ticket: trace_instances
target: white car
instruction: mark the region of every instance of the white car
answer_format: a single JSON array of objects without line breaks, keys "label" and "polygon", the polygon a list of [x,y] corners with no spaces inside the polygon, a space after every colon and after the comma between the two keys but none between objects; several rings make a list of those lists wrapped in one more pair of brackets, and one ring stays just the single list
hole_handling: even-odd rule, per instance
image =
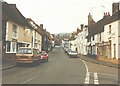
[{"label": "white car", "polygon": [[78,55],[77,51],[69,51],[68,53],[69,57],[78,57]]}]

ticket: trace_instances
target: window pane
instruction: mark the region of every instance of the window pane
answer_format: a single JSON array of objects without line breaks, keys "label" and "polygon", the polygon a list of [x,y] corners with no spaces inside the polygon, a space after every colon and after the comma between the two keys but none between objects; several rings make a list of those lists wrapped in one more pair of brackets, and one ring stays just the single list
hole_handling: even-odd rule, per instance
[{"label": "window pane", "polygon": [[17,53],[20,54],[32,54],[32,50],[28,48],[22,48],[24,49],[19,49]]},{"label": "window pane", "polygon": [[15,25],[13,25],[13,37],[17,37],[17,26]]},{"label": "window pane", "polygon": [[10,42],[7,42],[6,44],[6,48],[7,52],[10,52]]},{"label": "window pane", "polygon": [[16,52],[16,42],[12,42],[12,52]]}]

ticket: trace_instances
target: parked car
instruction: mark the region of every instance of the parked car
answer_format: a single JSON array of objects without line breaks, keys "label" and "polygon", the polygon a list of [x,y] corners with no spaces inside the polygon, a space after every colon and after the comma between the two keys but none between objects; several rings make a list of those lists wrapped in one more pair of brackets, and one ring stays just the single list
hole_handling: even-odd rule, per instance
[{"label": "parked car", "polygon": [[19,48],[16,54],[16,62],[17,64],[28,63],[35,65],[35,64],[40,62],[40,57],[41,55],[39,50],[34,48],[22,47],[20,48]]},{"label": "parked car", "polygon": [[41,51],[41,57],[40,58],[42,62],[44,61],[48,61],[48,59],[49,57],[47,52],[45,51]]},{"label": "parked car", "polygon": [[69,57],[79,57],[77,51],[72,51],[72,50],[68,52]]},{"label": "parked car", "polygon": [[67,52],[69,49],[70,48],[64,47],[64,52],[67,53]]},{"label": "parked car", "polygon": [[67,55],[69,55],[69,53],[73,50],[69,49],[66,51]]}]

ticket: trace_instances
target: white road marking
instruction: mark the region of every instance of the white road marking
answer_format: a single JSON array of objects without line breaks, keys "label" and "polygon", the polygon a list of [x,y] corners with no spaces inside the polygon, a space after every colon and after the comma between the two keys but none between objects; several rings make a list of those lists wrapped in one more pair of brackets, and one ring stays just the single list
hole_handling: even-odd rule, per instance
[{"label": "white road marking", "polygon": [[90,74],[89,71],[86,75],[85,82],[85,84],[89,84],[90,78]]},{"label": "white road marking", "polygon": [[94,73],[94,84],[99,84],[98,75],[97,73]]},{"label": "white road marking", "polygon": [[[90,80],[90,72],[88,71],[88,67],[84,60],[82,60],[86,68],[86,73],[85,84],[89,84]],[[94,84],[99,84],[98,75],[97,73],[94,73]]]},{"label": "white road marking", "polygon": [[34,77],[33,77],[23,82],[22,84],[24,84],[36,78],[38,76]]},{"label": "white road marking", "polygon": [[89,84],[90,78],[90,73],[88,72],[88,68],[84,60],[82,60],[86,68],[86,73],[85,84]]},{"label": "white road marking", "polygon": [[86,68],[86,73],[88,73],[88,68],[84,60],[82,60]]}]

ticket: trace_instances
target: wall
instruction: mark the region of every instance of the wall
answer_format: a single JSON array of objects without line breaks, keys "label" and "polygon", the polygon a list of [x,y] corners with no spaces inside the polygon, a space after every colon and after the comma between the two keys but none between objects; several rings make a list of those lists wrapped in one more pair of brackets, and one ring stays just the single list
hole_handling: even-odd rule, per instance
[{"label": "wall", "polygon": [[[117,47],[119,47],[118,36],[119,31],[118,30],[119,26],[118,25],[118,21],[114,21],[116,22],[113,22],[109,24],[105,25],[104,29],[105,27],[104,36],[105,36],[104,40],[105,42],[111,40],[111,58],[114,58],[114,45],[116,45],[116,50],[115,48],[116,54],[116,59],[118,59],[118,54],[120,49]],[[111,24],[111,33],[109,33],[109,27]],[[111,37],[111,38],[110,39],[110,37]]]}]

